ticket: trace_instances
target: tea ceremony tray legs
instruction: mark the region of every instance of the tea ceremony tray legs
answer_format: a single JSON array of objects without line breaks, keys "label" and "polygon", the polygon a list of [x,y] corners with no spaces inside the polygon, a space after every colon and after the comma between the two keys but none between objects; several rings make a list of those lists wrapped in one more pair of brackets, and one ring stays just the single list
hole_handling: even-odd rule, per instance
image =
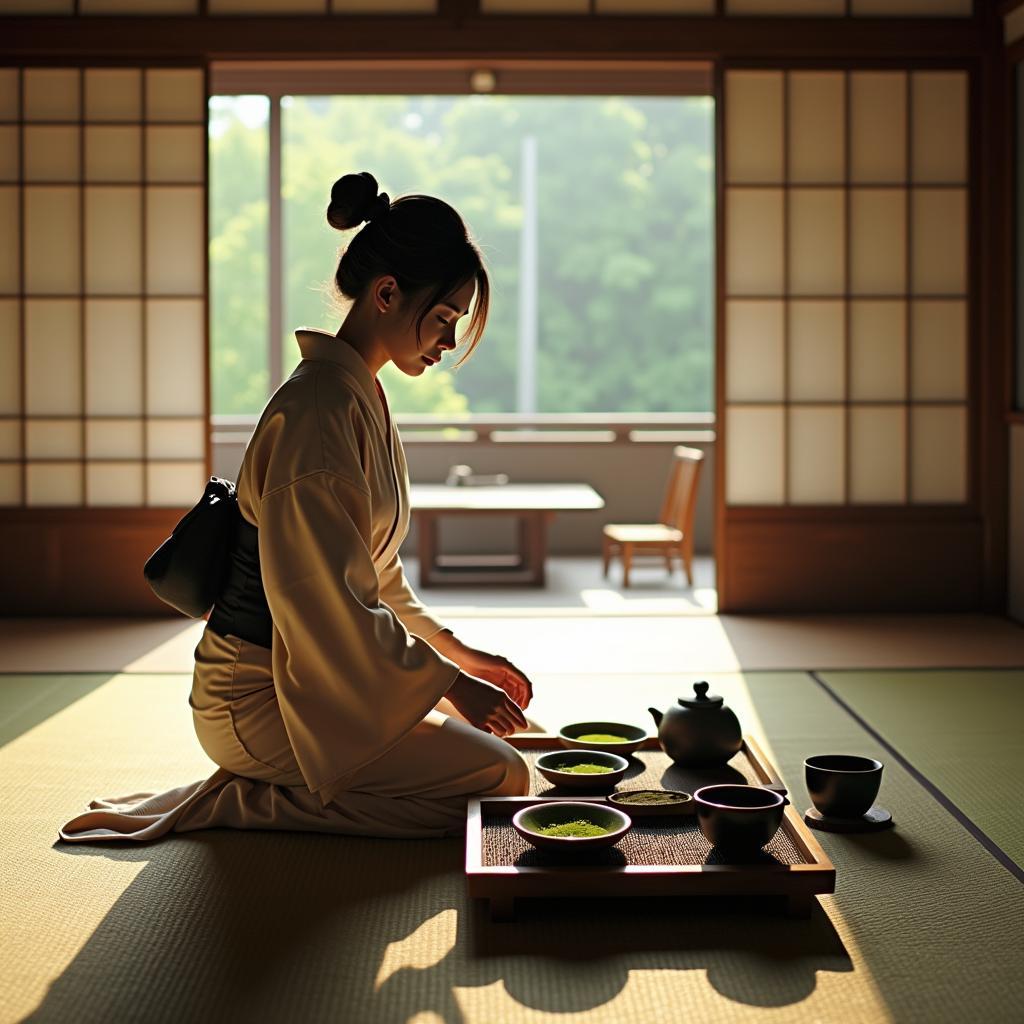
[{"label": "tea ceremony tray legs", "polygon": [[[479,798],[469,802],[466,835],[466,875],[469,896],[489,900],[491,920],[511,920],[517,898],[591,898],[671,896],[782,897],[780,904],[789,916],[809,916],[817,894],[835,891],[835,868],[793,807],[786,807],[782,825],[763,853],[739,862],[728,862],[706,842],[692,815],[651,819],[636,817],[632,828],[617,845],[586,853],[564,855],[535,849],[513,830],[510,819],[520,809],[551,799],[605,803],[605,795],[583,796],[546,788],[534,771],[536,796]],[[749,736],[738,754],[721,771],[732,776],[742,775],[749,784],[781,789],[779,776]],[[635,755],[634,775],[619,790],[657,784],[660,777],[679,771],[651,737]],[[539,752],[560,748],[557,736],[542,734],[514,736],[511,741],[531,762]],[[672,788],[685,788],[671,778]]]}]

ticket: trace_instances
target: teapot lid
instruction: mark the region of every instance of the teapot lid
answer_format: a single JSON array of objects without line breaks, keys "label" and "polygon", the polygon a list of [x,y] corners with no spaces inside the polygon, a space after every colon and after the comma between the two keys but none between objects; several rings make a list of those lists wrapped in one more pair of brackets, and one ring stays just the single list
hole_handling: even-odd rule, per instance
[{"label": "teapot lid", "polygon": [[723,699],[720,695],[708,694],[709,682],[701,681],[693,684],[695,697],[678,697],[678,703],[684,707],[693,708],[702,708],[719,707],[723,705]]}]

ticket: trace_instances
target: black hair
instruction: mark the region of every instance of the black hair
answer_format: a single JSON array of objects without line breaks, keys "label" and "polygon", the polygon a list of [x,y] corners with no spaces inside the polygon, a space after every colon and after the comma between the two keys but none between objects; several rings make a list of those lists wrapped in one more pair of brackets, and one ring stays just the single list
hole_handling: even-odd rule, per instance
[{"label": "black hair", "polygon": [[392,203],[386,191],[378,194],[378,183],[371,173],[364,171],[344,175],[333,184],[326,216],[331,227],[345,231],[367,222],[339,252],[339,261],[333,280],[338,294],[353,300],[363,295],[375,277],[393,275],[404,294],[426,293],[426,299],[417,312],[416,335],[419,342],[421,326],[430,309],[475,277],[476,299],[464,339],[469,343],[461,363],[474,350],[482,335],[489,309],[489,279],[481,253],[458,212],[442,199],[420,194],[402,195]]}]

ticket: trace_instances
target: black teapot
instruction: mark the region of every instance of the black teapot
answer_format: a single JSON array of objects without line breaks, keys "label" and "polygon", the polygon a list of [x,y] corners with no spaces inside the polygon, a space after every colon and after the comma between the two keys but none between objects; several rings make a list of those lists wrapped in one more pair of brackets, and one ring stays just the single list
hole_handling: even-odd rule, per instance
[{"label": "black teapot", "polygon": [[655,708],[648,708],[658,727],[658,738],[663,749],[678,765],[690,767],[707,767],[723,765],[739,751],[742,745],[742,729],[735,713],[725,705],[721,696],[708,693],[709,685],[705,680],[694,684],[695,697],[677,699],[678,706],[671,707],[663,714]]}]

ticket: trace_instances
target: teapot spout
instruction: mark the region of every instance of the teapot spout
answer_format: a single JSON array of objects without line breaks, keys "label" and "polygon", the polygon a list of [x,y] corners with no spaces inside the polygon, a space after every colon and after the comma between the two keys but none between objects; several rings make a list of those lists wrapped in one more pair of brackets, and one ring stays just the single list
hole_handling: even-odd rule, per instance
[{"label": "teapot spout", "polygon": [[652,707],[648,708],[655,721],[657,727],[661,728],[660,727],[663,717],[662,712]]}]

